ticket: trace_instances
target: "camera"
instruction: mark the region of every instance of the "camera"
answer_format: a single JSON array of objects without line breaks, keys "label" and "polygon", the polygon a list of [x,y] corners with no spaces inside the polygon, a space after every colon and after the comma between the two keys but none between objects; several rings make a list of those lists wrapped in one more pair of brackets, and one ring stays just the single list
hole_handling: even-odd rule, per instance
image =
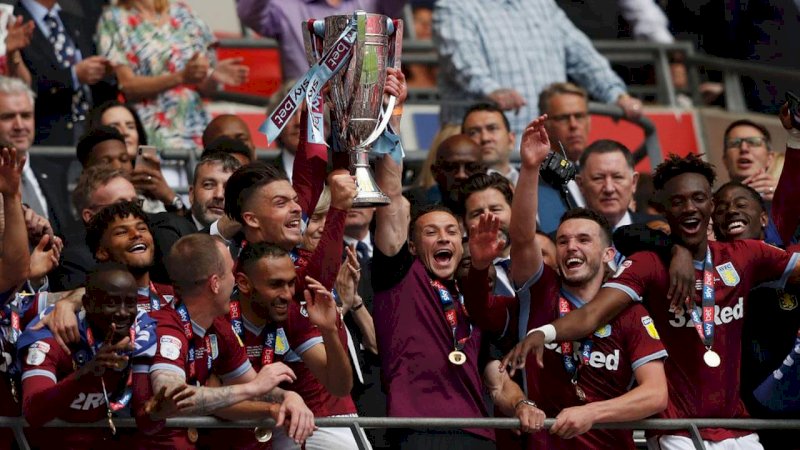
[{"label": "camera", "polygon": [[540,168],[540,175],[544,181],[554,187],[559,188],[566,185],[569,181],[575,178],[576,172],[575,165],[570,161],[561,153],[551,151],[543,162]]}]

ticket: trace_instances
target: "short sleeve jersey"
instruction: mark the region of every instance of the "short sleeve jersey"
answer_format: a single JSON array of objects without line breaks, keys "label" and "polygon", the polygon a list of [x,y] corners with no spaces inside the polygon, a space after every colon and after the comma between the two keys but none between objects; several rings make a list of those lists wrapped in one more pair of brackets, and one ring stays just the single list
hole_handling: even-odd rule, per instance
[{"label": "short sleeve jersey", "polygon": [[[665,296],[669,289],[669,275],[667,269],[656,254],[649,252],[636,253],[623,263],[615,274],[604,286],[621,290],[636,301],[644,300],[671,356],[666,362],[665,367],[670,390],[670,406],[661,416],[668,418],[742,418],[748,415],[740,396],[740,372],[745,304],[751,289],[759,285],[783,288],[799,256],[755,240],[740,240],[729,243],[709,242],[712,256],[716,305],[713,350],[721,357],[721,365],[713,368],[704,364],[703,356],[706,350],[688,313],[681,315],[669,312],[670,300]],[[746,435],[749,431],[708,428],[700,430],[704,439],[714,441]],[[703,263],[695,261],[697,296],[702,299]]]},{"label": "short sleeve jersey", "polygon": [[[158,344],[154,357],[149,361],[136,361],[134,367],[135,372],[166,370],[176,373],[185,379],[187,383],[202,386],[206,384],[209,377],[212,373],[224,381],[243,375],[252,368],[242,345],[232,329],[229,322],[223,317],[217,317],[206,331],[191,321],[192,333],[191,346],[184,330],[182,321],[177,311],[171,308],[166,308],[149,314],[157,323]],[[161,443],[170,441],[175,448],[192,448],[185,431],[177,428],[167,428],[157,433],[143,438],[145,442]],[[194,364],[189,363],[190,346],[194,351]]]},{"label": "short sleeve jersey", "polygon": [[175,297],[173,287],[169,285],[155,283],[151,283],[150,288],[139,288],[137,295],[137,307],[140,311],[149,312],[154,310],[154,303],[158,303],[158,308],[155,308],[156,310],[171,306]]},{"label": "short sleeve jersey", "polygon": [[[592,347],[588,364],[580,366],[577,383],[586,395],[587,403],[615,398],[626,393],[635,380],[634,371],[645,364],[665,358],[666,352],[652,319],[642,305],[634,304],[627,308],[610,323],[600,328],[590,337]],[[530,357],[526,369],[528,394],[549,417],[555,417],[562,409],[583,404],[578,398],[571,382],[571,375],[565,368],[559,342],[546,345],[543,370]],[[536,281],[526,283],[531,300],[531,316],[529,322],[536,324],[549,323],[559,317],[559,297],[567,300],[571,309],[576,309],[584,304],[582,300],[561,289],[560,277],[546,265]],[[630,430],[591,430],[572,439],[562,439],[546,433],[533,433],[529,440],[529,448],[543,448],[565,450],[592,448],[597,449],[635,449]],[[580,353],[581,343],[576,341],[573,345],[574,352]]]}]

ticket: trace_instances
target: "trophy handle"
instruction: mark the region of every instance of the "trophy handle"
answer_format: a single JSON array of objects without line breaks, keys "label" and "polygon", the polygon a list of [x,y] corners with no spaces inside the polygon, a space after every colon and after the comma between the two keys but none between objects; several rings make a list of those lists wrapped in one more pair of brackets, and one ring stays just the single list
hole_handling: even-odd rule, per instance
[{"label": "trophy handle", "polygon": [[[403,21],[399,19],[388,19],[387,27],[390,31],[389,35],[394,39],[390,39],[388,51],[389,55],[387,65],[399,70],[401,65],[402,44],[403,34]],[[387,105],[381,111],[381,119],[377,127],[370,135],[360,146],[366,148],[379,138],[387,127],[397,100],[396,96],[393,95],[388,97]]]}]

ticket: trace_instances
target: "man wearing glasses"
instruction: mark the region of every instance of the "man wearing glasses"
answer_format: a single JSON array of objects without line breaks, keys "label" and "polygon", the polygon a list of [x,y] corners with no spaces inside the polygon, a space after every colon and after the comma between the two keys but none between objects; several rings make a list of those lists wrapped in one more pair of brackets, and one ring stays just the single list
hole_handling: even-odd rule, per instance
[{"label": "man wearing glasses", "polygon": [[723,161],[731,180],[738,181],[755,189],[766,202],[771,202],[778,182],[778,175],[769,173],[775,160],[775,154],[771,148],[771,140],[769,132],[765,127],[749,120],[736,120],[728,126],[724,135],[724,144]]}]

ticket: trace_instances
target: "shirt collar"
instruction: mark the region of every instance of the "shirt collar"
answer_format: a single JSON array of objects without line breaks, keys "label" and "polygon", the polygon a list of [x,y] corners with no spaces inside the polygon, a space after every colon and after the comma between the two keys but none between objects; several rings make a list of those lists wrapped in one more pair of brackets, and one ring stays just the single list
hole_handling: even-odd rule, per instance
[{"label": "shirt collar", "polygon": [[192,220],[196,227],[198,231],[203,230],[205,227],[197,220],[193,214],[190,214]]},{"label": "shirt collar", "polygon": [[[49,10],[44,6],[40,3],[34,0],[21,0],[23,5],[30,13],[33,18],[38,22],[42,22],[50,10]],[[60,12],[61,8],[59,4],[55,3],[51,10],[57,14]]]},{"label": "shirt collar", "polygon": [[373,248],[373,244],[371,238],[371,234],[368,232],[364,239],[360,240],[346,235],[343,237],[345,242],[348,246],[360,242],[364,243],[368,248],[371,257],[372,256]]},{"label": "shirt collar", "polygon": [[570,302],[574,307],[579,308],[583,307],[586,303],[582,299],[571,293],[562,288],[559,293]]},{"label": "shirt collar", "polygon": [[264,326],[258,326],[254,324],[250,321],[247,318],[243,313],[242,315],[242,321],[246,329],[252,333],[256,335],[261,335],[262,331],[264,330]]},{"label": "shirt collar", "polygon": [[625,214],[624,215],[616,225],[614,226],[614,230],[618,229],[620,227],[630,225],[632,224],[632,218],[630,213],[631,212],[626,210]]},{"label": "shirt collar", "polygon": [[[204,338],[208,330],[205,329],[199,325],[193,320],[191,320],[193,334],[198,337],[200,338]],[[213,323],[212,326],[213,328]]]}]

